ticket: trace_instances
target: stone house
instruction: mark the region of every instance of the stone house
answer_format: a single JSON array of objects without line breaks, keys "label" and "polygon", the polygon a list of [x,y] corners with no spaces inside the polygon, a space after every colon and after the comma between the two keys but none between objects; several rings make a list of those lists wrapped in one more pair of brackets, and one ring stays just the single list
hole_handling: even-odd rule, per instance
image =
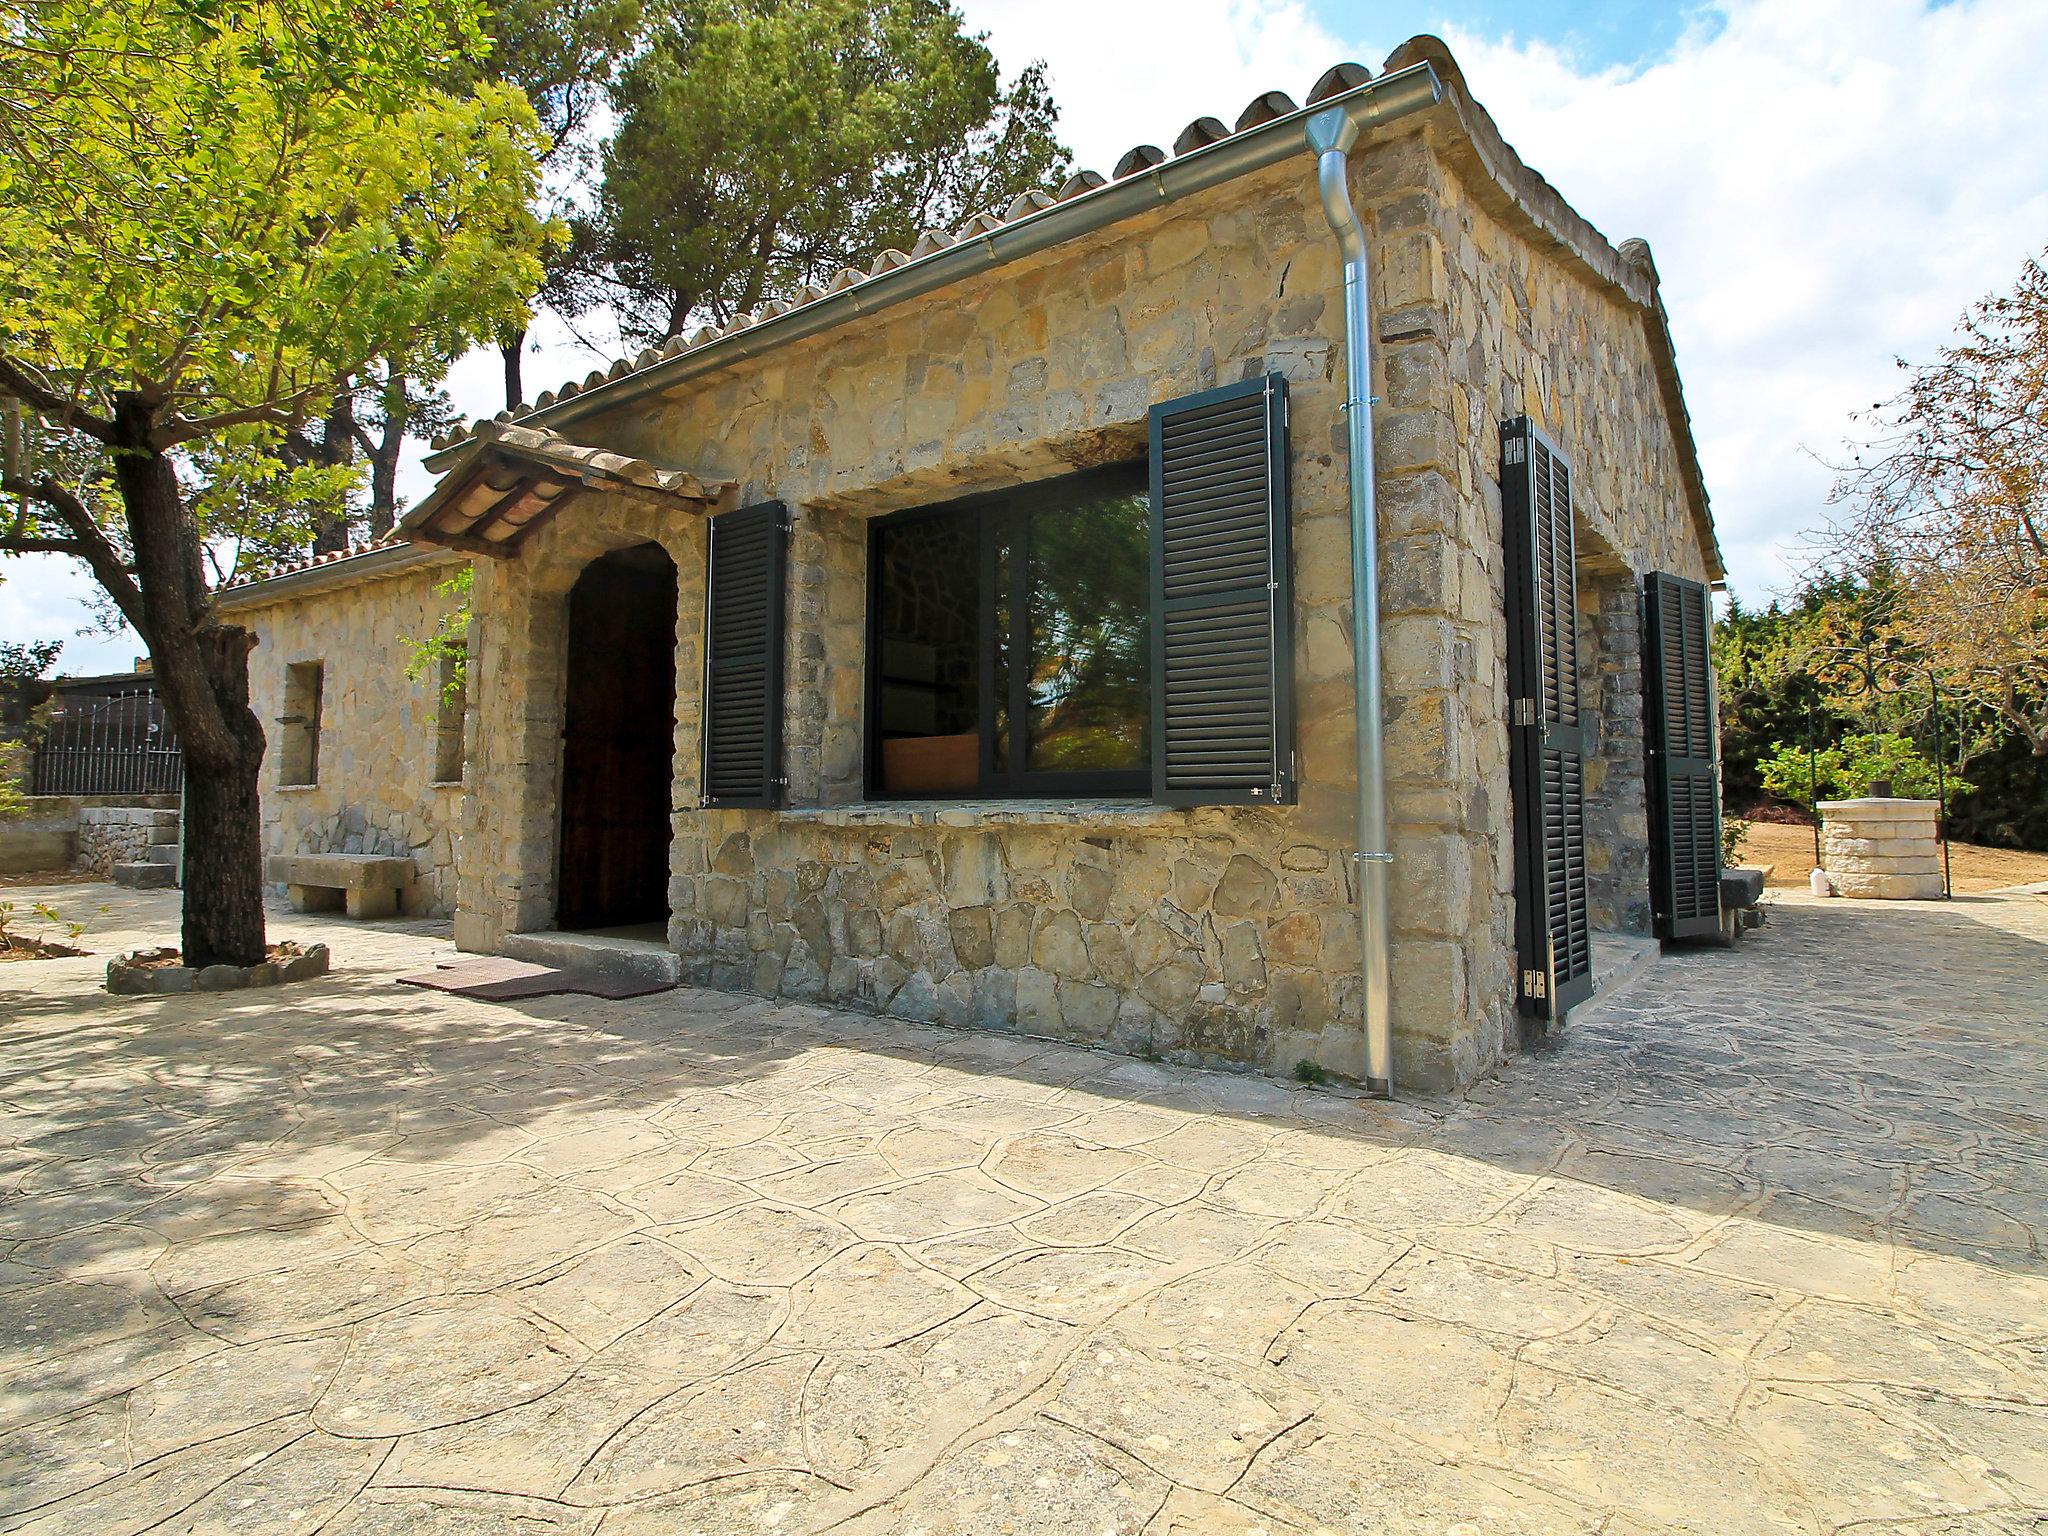
[{"label": "stone house", "polygon": [[[1650,809],[1672,799],[1645,729],[1643,579],[1661,572],[1699,600],[1722,573],[1649,250],[1611,245],[1513,154],[1434,38],[1414,38],[1378,74],[1339,65],[1298,106],[1278,91],[1093,173],[722,327],[678,338],[435,446],[440,483],[389,543],[228,591],[222,607],[257,631],[258,712],[279,725],[264,817],[272,851],[406,852],[417,860],[416,910],[451,914],[460,947],[496,953],[555,930],[655,953],[692,982],[910,1017],[1098,1042],[1135,1054],[1382,1079],[1445,1086],[1480,1076],[1590,986],[1601,929],[1645,933],[1668,916],[1652,881],[1692,877],[1711,827]],[[407,647],[455,604],[446,575],[471,569],[471,663],[463,709],[437,709],[435,679],[406,680]]]}]

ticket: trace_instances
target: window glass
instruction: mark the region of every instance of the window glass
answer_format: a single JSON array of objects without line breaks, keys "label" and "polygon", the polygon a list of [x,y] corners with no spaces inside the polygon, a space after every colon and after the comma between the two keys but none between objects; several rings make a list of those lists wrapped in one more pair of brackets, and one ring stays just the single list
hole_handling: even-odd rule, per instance
[{"label": "window glass", "polygon": [[944,793],[974,790],[979,780],[981,631],[978,538],[974,524],[962,518],[922,518],[880,530],[874,546],[877,660],[876,706],[882,786],[890,793]]},{"label": "window glass", "polygon": [[1098,496],[1071,506],[1040,509],[1032,514],[1029,532],[1030,679],[1028,767],[1034,771],[1133,770],[1147,766],[1149,644],[1147,639],[1149,503],[1144,493]]},{"label": "window glass", "polygon": [[871,542],[870,785],[877,793],[904,796],[990,794],[1134,794],[1149,787],[1149,501],[1142,466],[1120,466],[890,519],[876,528]]}]

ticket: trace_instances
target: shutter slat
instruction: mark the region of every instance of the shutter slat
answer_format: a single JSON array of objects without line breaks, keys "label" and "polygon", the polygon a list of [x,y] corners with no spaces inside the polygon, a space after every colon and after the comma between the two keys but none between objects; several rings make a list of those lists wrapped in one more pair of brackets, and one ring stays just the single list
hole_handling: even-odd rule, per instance
[{"label": "shutter slat", "polygon": [[1154,406],[1151,415],[1153,630],[1153,766],[1155,798],[1165,804],[1272,803],[1293,800],[1290,600],[1284,379],[1276,375]]},{"label": "shutter slat", "polygon": [[711,518],[707,577],[706,680],[703,727],[703,804],[733,807],[767,807],[779,804],[787,530],[786,508],[775,501]]},{"label": "shutter slat", "polygon": [[1656,934],[1673,940],[1719,936],[1720,817],[1718,747],[1714,732],[1713,681],[1710,650],[1711,596],[1702,584],[1658,571],[1645,575],[1642,592],[1642,631],[1646,648],[1644,661],[1645,719],[1651,738],[1650,788],[1652,905]]},{"label": "shutter slat", "polygon": [[1571,471],[1567,462],[1526,418],[1503,423],[1501,476],[1506,550],[1510,693],[1516,699],[1535,700],[1537,721],[1511,727],[1511,773],[1515,814],[1516,928],[1520,972],[1540,978],[1540,986],[1518,988],[1522,1012],[1556,1020],[1590,991],[1592,950],[1586,849],[1585,782],[1581,712]]}]

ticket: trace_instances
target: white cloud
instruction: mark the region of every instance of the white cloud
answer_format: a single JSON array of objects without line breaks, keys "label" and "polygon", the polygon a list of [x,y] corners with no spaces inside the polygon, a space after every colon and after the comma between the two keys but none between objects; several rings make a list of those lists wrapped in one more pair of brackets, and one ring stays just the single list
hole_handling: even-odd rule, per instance
[{"label": "white cloud", "polygon": [[1970,300],[2013,283],[2023,259],[2048,241],[2048,136],[2040,127],[2041,62],[2048,57],[2048,9],[2033,0],[1985,0],[1930,6],[1908,0],[1746,0],[1723,8],[1720,29],[1690,34],[1667,59],[1637,73],[1585,72],[1547,49],[1447,33],[1473,91],[1525,158],[1612,239],[1643,235],[1656,255],[1707,480],[1736,592],[1749,599],[1784,585],[1802,534],[1824,519],[1832,475],[1819,459],[1838,459],[1851,414],[1897,392],[1895,357],[1929,358]]},{"label": "white cloud", "polygon": [[[1783,584],[1801,533],[1823,519],[1831,474],[1815,459],[1836,454],[1851,413],[1896,390],[1895,356],[1928,357],[1973,298],[2010,285],[2022,259],[2048,241],[2048,185],[2039,105],[2048,9],[2037,0],[1728,0],[1661,60],[1636,71],[1588,67],[1546,44],[1442,27],[1474,91],[1524,157],[1611,238],[1646,237],[1658,260],[1710,491],[1737,592],[1751,599]],[[1347,56],[1376,67],[1399,37],[1374,20],[1340,33],[1296,0],[964,0],[963,10],[1010,68],[1044,57],[1078,163],[1105,171],[1135,142],[1166,144],[1195,115],[1231,118],[1258,91],[1279,88],[1300,99],[1327,65]],[[20,560],[0,568],[0,639],[67,634],[85,621],[76,601],[85,584],[64,562]],[[610,361],[545,323],[525,373],[532,393]],[[449,383],[467,412],[488,415],[503,403],[494,352],[460,363]],[[126,658],[133,642],[76,642],[64,660],[73,669]],[[430,484],[412,457],[402,489],[415,497]]]}]

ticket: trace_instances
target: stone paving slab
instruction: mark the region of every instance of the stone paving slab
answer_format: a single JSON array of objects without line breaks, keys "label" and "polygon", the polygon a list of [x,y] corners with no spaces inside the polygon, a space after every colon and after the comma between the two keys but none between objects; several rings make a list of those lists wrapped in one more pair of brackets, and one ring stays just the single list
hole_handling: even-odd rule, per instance
[{"label": "stone paving slab", "polygon": [[169,935],[175,896],[114,892],[91,958],[0,969],[0,1530],[32,1532],[620,1533],[1440,1533],[1883,1532],[2009,1536],[2048,1528],[2048,903],[2032,896],[1920,904],[1781,901],[1741,950],[1673,954],[1579,1013],[1561,1039],[1460,1099],[1383,1104],[1261,1079],[1184,1071],[1012,1036],[962,1033],[691,990],[626,1001],[568,996],[493,1005],[394,985],[452,954],[437,925],[276,919],[279,937],[330,939],[337,968],[323,980],[263,994],[117,999],[91,989],[105,953]]}]

